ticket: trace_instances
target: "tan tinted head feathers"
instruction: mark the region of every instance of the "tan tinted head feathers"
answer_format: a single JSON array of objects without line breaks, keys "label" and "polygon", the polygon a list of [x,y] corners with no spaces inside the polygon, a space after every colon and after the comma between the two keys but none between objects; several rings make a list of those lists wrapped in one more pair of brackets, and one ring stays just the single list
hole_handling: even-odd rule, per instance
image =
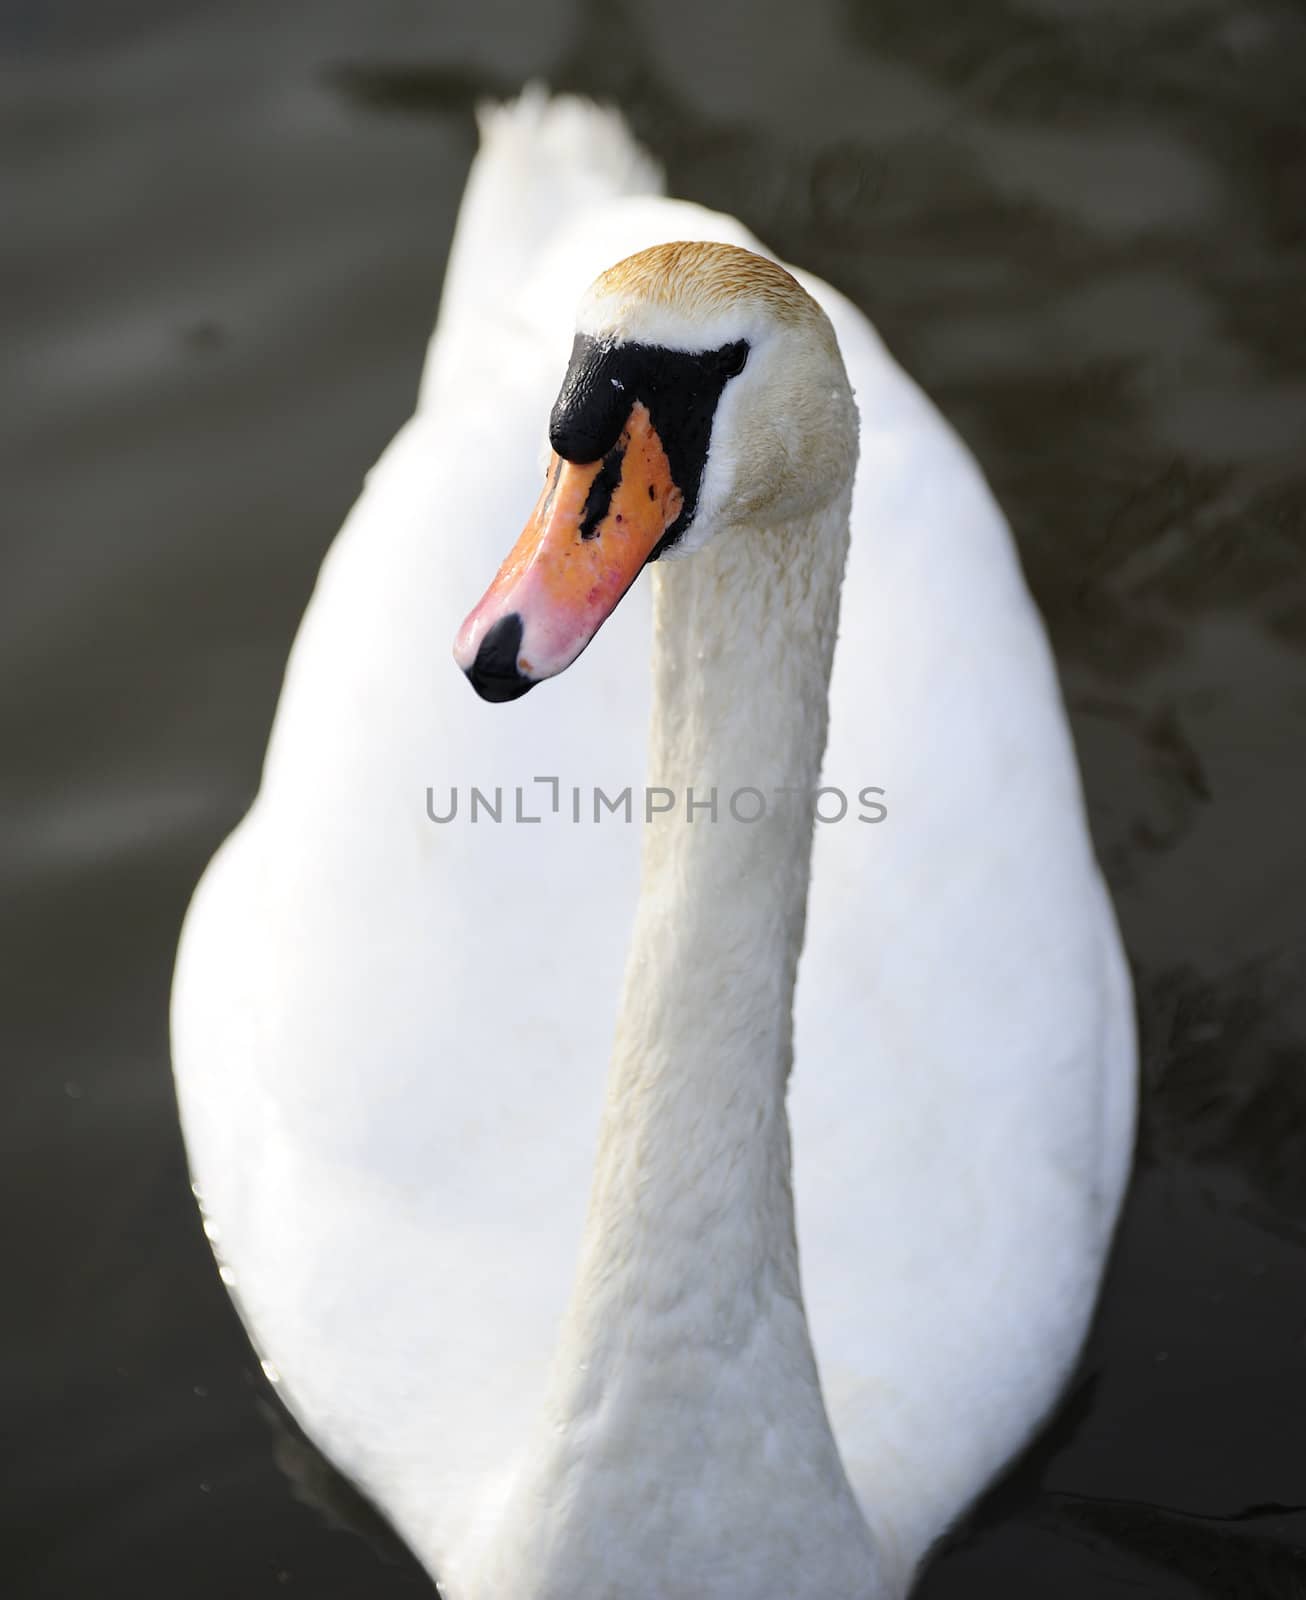
[{"label": "tan tinted head feathers", "polygon": [[681,314],[690,320],[705,320],[743,304],[758,305],[778,321],[794,324],[825,321],[819,307],[791,274],[771,260],[738,246],[702,241],[680,241],[651,247],[620,261],[600,275],[589,291],[594,298],[620,305],[638,302]]}]

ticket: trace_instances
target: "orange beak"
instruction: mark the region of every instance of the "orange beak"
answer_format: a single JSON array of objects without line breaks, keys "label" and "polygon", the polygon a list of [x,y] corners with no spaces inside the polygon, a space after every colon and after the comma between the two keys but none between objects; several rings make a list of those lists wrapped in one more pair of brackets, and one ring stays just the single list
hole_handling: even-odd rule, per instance
[{"label": "orange beak", "polygon": [[683,494],[673,480],[665,450],[644,404],[637,401],[615,445],[601,460],[577,465],[552,454],[542,494],[525,528],[485,594],[465,620],[454,639],[454,658],[483,698],[494,702],[515,699],[541,680],[561,672],[578,657],[613,610],[683,508]]}]

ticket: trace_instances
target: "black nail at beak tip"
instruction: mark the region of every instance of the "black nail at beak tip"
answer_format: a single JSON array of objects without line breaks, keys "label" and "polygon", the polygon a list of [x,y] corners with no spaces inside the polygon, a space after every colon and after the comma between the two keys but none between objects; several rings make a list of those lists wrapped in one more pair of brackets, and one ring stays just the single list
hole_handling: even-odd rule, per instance
[{"label": "black nail at beak tip", "polygon": [[537,681],[521,673],[517,665],[523,633],[521,616],[514,612],[499,618],[482,637],[475,660],[464,672],[476,692],[485,700],[492,703],[502,703],[518,699],[534,686]]}]

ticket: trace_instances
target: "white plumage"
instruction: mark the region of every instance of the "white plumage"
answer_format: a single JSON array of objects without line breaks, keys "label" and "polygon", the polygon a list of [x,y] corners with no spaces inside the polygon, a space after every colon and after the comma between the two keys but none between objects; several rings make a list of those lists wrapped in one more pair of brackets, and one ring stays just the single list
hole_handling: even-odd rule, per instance
[{"label": "white plumage", "polygon": [[[675,1359],[645,1371],[633,1420],[591,1397],[576,1415],[558,1413],[559,1369],[580,1346],[572,1303],[627,952],[640,893],[638,825],[570,821],[570,794],[644,783],[649,702],[649,575],[644,576],[567,677],[511,705],[482,706],[448,659],[449,640],[528,514],[581,292],[603,267],[662,240],[705,238],[761,249],[734,220],[657,196],[657,174],[612,113],[534,94],[485,116],[417,411],[378,463],[326,562],[291,656],[257,803],[205,873],[183,931],[173,998],[174,1056],[187,1149],[215,1244],[252,1337],[310,1435],[387,1511],[453,1600],[599,1595],[887,1598],[904,1592],[924,1552],[1019,1445],[1056,1397],[1086,1330],[1128,1167],[1134,1115],[1134,1030],[1128,973],[1091,846],[1054,667],[1001,515],[966,450],[842,296],[799,273],[834,325],[860,414],[860,452],[821,781],[849,792],[849,817],[816,829],[789,1098],[803,1295],[829,1423],[865,1525],[853,1525],[786,1444],[785,1417],[809,1414],[812,1395],[758,1392],[777,1371],[707,1326],[713,1263],[671,1235],[653,1270],[688,1298]],[[530,824],[468,819],[469,789],[512,791],[540,775],[558,779],[562,809],[528,786]],[[722,704],[738,703],[737,746],[765,768],[766,718],[746,715],[766,684],[730,680],[730,650],[714,663]],[[600,1342],[614,1388],[651,1312],[635,1299]],[[706,1434],[702,1395],[676,1380],[686,1349],[715,1400]],[[426,788],[462,796],[456,823],[429,821]],[[858,790],[883,786],[886,821],[856,822]],[[770,892],[745,876],[731,890],[734,917]],[[703,1032],[688,997],[677,1037]]]}]

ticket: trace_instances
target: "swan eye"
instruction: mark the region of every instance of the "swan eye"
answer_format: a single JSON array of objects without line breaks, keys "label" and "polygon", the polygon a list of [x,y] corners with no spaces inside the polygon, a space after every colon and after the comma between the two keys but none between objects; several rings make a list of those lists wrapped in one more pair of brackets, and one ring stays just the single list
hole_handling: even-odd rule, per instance
[{"label": "swan eye", "polygon": [[718,353],[720,361],[719,373],[727,380],[736,376],[745,368],[749,353],[749,344],[742,340],[723,347]]}]

